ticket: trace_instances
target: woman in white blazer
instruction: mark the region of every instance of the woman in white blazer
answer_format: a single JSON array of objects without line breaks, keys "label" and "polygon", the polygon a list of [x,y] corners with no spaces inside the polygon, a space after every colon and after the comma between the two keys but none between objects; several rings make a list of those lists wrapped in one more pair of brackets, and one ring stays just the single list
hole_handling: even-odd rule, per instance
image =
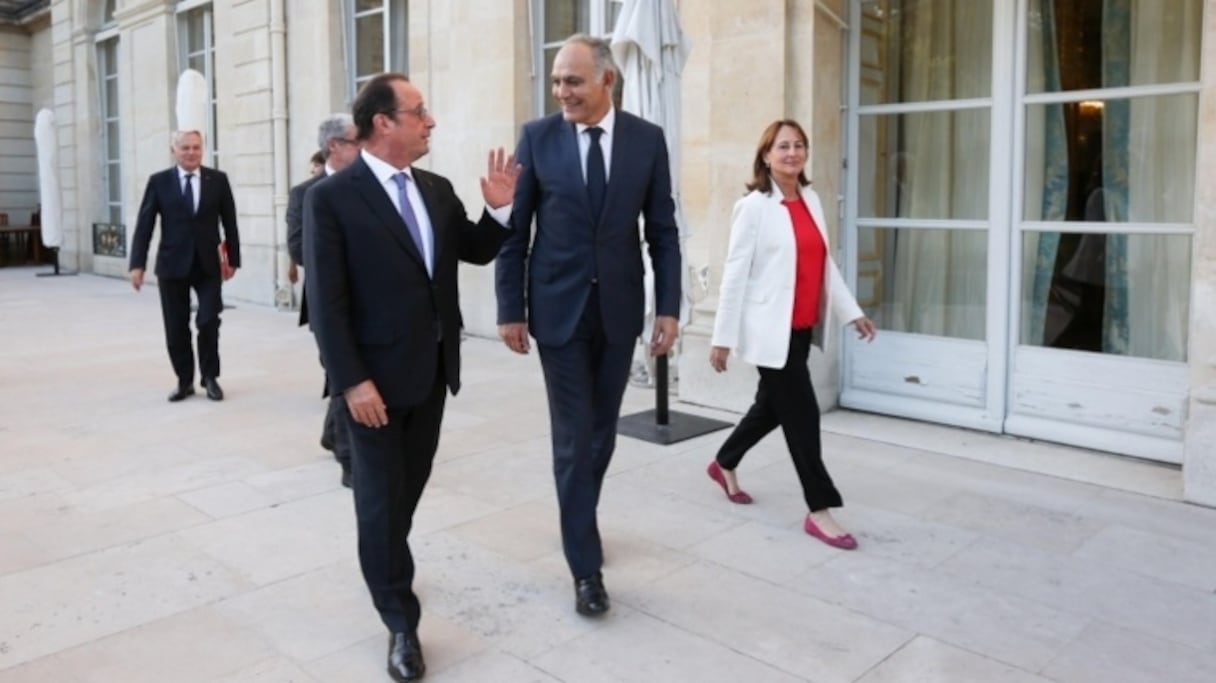
[{"label": "woman in white blazer", "polygon": [[758,367],[760,377],[755,401],[708,466],[708,475],[721,486],[731,503],[750,503],[752,498],[738,487],[734,471],[748,450],[778,426],[782,427],[809,509],[803,525],[807,533],[836,548],[853,549],[858,543],[833,518],[830,511],[843,503],[825,467],[821,450],[819,410],[809,373],[808,360],[811,343],[822,347],[822,329],[831,329],[832,315],[853,325],[860,338],[871,341],[877,332],[848,290],[831,255],[822,206],[804,173],[808,157],[808,138],[802,127],[793,120],[778,120],[765,129],[755,155],[749,193],[735,204],[709,360],[716,372],[725,371],[730,353]]}]

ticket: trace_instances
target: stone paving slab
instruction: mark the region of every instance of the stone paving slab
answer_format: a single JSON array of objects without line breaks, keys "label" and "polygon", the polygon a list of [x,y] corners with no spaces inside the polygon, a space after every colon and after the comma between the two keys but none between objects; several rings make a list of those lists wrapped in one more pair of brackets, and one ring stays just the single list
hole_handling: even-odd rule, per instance
[{"label": "stone paving slab", "polygon": [[[839,515],[862,544],[853,554],[830,549],[801,533],[802,502],[780,435],[762,441],[739,471],[756,504],[732,507],[703,473],[724,432],[664,447],[621,438],[600,507],[613,612],[598,622],[576,616],[559,542],[544,392],[536,356],[518,357],[493,340],[471,338],[465,342],[464,391],[449,403],[436,469],[418,514],[414,533],[429,681],[552,683],[749,681],[753,683],[1216,681],[1216,511],[1180,503],[1178,470],[1084,451],[844,411],[825,415],[825,456],[849,504]],[[315,347],[291,314],[242,303],[225,312],[220,338],[226,401],[165,402],[172,384],[154,288],[136,295],[124,281],[90,276],[35,278],[33,268],[0,269],[0,682],[327,682],[387,680],[383,670],[385,638],[357,570],[351,498],[318,438],[324,410]],[[651,392],[630,388],[625,412],[652,407]],[[681,404],[679,410],[732,420],[738,416]]]}]

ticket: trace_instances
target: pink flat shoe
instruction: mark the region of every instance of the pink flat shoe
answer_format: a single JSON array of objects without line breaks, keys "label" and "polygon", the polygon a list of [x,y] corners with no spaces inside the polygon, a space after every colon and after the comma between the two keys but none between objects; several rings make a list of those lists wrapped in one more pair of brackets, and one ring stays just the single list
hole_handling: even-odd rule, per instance
[{"label": "pink flat shoe", "polygon": [[820,540],[828,545],[839,549],[848,550],[852,550],[858,548],[858,543],[850,533],[835,537],[830,537],[820,530],[808,515],[805,519],[804,524],[804,529],[806,533]]},{"label": "pink flat shoe", "polygon": [[736,504],[750,504],[754,500],[745,492],[741,490],[733,494],[729,492],[729,488],[721,469],[716,461],[712,461],[707,469],[707,475],[722,488],[729,501]]}]

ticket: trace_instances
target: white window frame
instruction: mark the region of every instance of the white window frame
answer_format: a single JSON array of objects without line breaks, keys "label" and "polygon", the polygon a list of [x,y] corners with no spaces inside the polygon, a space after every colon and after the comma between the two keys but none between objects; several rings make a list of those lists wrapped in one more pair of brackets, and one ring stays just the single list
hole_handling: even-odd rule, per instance
[{"label": "white window frame", "polygon": [[[408,0],[380,0],[380,6],[356,12],[356,0],[342,0],[344,48],[348,102],[352,102],[362,85],[380,72],[393,71],[408,74],[409,18]],[[374,72],[365,74],[358,73],[358,38],[357,25],[359,19],[378,14],[383,16],[382,52],[385,61]]]},{"label": "white window frame", "polygon": [[529,0],[530,23],[532,51],[532,78],[534,86],[534,115],[539,116],[545,115],[547,106],[551,101],[550,90],[550,74],[544,73],[546,61],[545,56],[547,51],[557,49],[566,37],[546,42],[545,10],[548,3],[564,2],[577,3],[586,8],[587,26],[578,26],[576,30],[591,35],[609,38],[614,28],[609,20],[614,5],[621,5],[620,0]]},{"label": "white window frame", "polygon": [[[179,73],[189,68],[191,57],[202,56],[204,65],[202,74],[207,85],[209,101],[207,112],[206,144],[209,165],[219,169],[220,150],[218,145],[217,112],[214,59],[215,51],[214,28],[214,13],[210,0],[183,0],[175,7],[178,19]],[[203,22],[203,45],[192,50],[188,43],[190,14],[200,9]]]},{"label": "white window frame", "polygon": [[[121,98],[116,96],[116,101],[110,102],[107,85],[109,81],[118,82],[118,67],[119,35],[117,29],[112,26],[97,33],[94,40],[97,59],[99,118],[102,122],[100,140],[100,158],[102,169],[103,204],[106,208],[106,224],[124,224],[122,193],[122,169],[121,148],[117,157],[110,157],[111,142],[115,142],[120,148],[122,123],[120,113]],[[114,141],[110,139],[111,123],[118,132],[120,140]],[[113,47],[113,59],[107,58],[106,53],[109,46]],[[117,185],[118,193],[112,192]]]}]

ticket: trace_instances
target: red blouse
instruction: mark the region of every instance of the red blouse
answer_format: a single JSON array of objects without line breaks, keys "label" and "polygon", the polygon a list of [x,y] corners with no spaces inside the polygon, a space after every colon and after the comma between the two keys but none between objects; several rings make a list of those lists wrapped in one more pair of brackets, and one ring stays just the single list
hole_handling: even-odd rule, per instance
[{"label": "red blouse", "polygon": [[826,260],[826,246],[805,202],[800,198],[782,201],[790,213],[794,230],[797,250],[794,301],[792,317],[792,328],[797,330],[810,328],[819,322],[819,306]]}]

